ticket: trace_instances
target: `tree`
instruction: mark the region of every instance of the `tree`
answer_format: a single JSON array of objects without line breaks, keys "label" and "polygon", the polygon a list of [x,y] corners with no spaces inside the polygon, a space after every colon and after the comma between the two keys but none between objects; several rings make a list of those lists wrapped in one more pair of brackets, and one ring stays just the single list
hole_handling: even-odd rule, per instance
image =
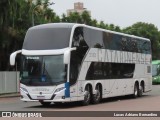
[{"label": "tree", "polygon": [[153,59],[160,59],[160,55],[158,51],[160,50],[160,35],[157,27],[155,27],[155,25],[147,23],[139,22],[138,22],[134,24],[133,25],[128,27],[124,29],[123,28],[123,32],[129,34],[138,36],[150,39],[151,41],[151,46],[153,55],[152,56]]},{"label": "tree", "polygon": [[64,14],[62,14],[61,22],[69,22],[68,17]]},{"label": "tree", "polygon": [[[49,0],[0,0],[0,59],[0,71],[6,70],[10,70],[9,63],[9,57],[12,52],[22,48],[23,41],[27,30],[32,26],[32,14],[34,14],[35,20],[34,18],[35,25],[46,23],[55,22],[69,22],[80,23],[89,25],[106,29],[120,32],[122,31],[119,26],[115,26],[114,24],[107,24],[102,21],[98,22],[97,21],[96,19],[91,19],[91,17],[87,11],[85,11],[81,14],[77,13],[73,13],[69,16],[65,16],[67,15],[63,14],[61,19],[58,15],[57,17],[56,13],[53,10],[49,8]],[[137,23],[124,29],[123,30],[124,33],[131,34],[139,36],[148,38],[151,40],[152,46],[153,59],[160,59],[160,55],[158,51],[160,51],[160,31],[152,24],[151,24],[139,22]],[[42,7],[39,6],[44,6]]]},{"label": "tree", "polygon": [[91,20],[91,25],[95,27],[97,27],[98,22],[96,21],[98,20],[95,19]]},{"label": "tree", "polygon": [[104,22],[102,21],[100,21],[100,23],[98,25],[99,29],[100,28],[106,29],[106,26]]},{"label": "tree", "polygon": [[87,11],[84,11],[81,16],[82,20],[82,23],[87,25],[91,25],[91,17]]},{"label": "tree", "polygon": [[[28,28],[32,26],[32,13],[33,11],[35,15],[35,23],[38,24],[46,23],[51,22],[55,22],[53,21],[59,22],[60,20],[59,16],[55,16],[57,15],[48,7],[49,3],[48,5],[49,0],[0,0],[0,59],[0,71],[9,70],[10,70],[9,61],[9,57],[12,52],[22,48],[22,44],[24,39],[25,34]],[[38,5],[40,5],[42,4],[45,6],[41,9],[37,8],[39,7],[37,7],[34,12],[33,9]]]},{"label": "tree", "polygon": [[80,13],[74,12],[73,13],[72,12],[68,18],[68,22],[73,23],[81,23],[82,20],[80,15],[78,14]]}]

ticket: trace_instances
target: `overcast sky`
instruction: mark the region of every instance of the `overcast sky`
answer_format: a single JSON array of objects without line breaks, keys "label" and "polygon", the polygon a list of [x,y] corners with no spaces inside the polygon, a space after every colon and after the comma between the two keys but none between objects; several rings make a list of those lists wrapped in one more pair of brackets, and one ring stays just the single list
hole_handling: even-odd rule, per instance
[{"label": "overcast sky", "polygon": [[108,24],[112,24],[120,26],[122,28],[127,27],[137,22],[142,22],[151,23],[155,25],[160,31],[160,0],[50,0],[50,2],[54,2],[55,4],[51,6],[58,15],[61,16],[64,12],[66,15],[66,10],[69,9],[73,9],[74,7],[74,2],[83,2],[84,4],[84,8],[86,8],[91,11],[91,17],[99,21],[103,21]]}]

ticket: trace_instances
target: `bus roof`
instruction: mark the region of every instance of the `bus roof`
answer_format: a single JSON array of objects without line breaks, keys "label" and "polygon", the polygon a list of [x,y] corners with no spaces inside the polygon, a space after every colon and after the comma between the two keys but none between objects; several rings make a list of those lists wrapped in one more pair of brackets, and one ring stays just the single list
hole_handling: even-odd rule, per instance
[{"label": "bus roof", "polygon": [[153,59],[152,64],[160,64],[160,60],[154,60]]},{"label": "bus roof", "polygon": [[130,37],[144,40],[150,41],[150,40],[146,38],[140,37],[134,35],[124,34],[126,33],[117,32],[109,30],[104,29],[91,26],[85,25],[86,24],[71,23],[47,23],[49,24],[44,24],[31,27],[30,29],[36,29],[51,28],[71,28],[76,27],[74,28],[79,27],[86,27],[92,29],[106,32],[116,34]]},{"label": "bus roof", "polygon": [[31,27],[30,29],[37,29],[50,28],[71,28],[77,23],[50,23],[46,24],[43,24]]}]

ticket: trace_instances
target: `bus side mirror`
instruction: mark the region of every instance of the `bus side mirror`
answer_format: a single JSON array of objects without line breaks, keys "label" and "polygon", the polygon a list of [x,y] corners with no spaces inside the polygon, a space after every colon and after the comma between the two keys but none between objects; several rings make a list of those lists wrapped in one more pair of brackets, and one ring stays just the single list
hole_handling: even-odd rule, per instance
[{"label": "bus side mirror", "polygon": [[70,51],[65,51],[64,54],[64,64],[69,64],[70,58]]},{"label": "bus side mirror", "polygon": [[70,55],[71,51],[76,50],[75,46],[74,48],[70,48],[70,49],[64,52],[64,64],[69,64],[70,60]]},{"label": "bus side mirror", "polygon": [[14,66],[15,64],[15,59],[18,53],[21,53],[22,50],[20,50],[13,52],[10,56],[10,65]]}]

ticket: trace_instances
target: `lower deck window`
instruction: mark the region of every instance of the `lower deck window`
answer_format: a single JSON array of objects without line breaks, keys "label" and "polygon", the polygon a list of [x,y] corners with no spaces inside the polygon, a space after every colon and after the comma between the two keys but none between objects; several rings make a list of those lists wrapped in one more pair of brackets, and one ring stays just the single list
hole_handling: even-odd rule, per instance
[{"label": "lower deck window", "polygon": [[129,78],[133,78],[133,74],[135,69],[135,64],[121,63],[115,63],[99,62],[92,62],[89,68],[86,76],[86,80],[90,80],[103,79],[116,79]]}]

